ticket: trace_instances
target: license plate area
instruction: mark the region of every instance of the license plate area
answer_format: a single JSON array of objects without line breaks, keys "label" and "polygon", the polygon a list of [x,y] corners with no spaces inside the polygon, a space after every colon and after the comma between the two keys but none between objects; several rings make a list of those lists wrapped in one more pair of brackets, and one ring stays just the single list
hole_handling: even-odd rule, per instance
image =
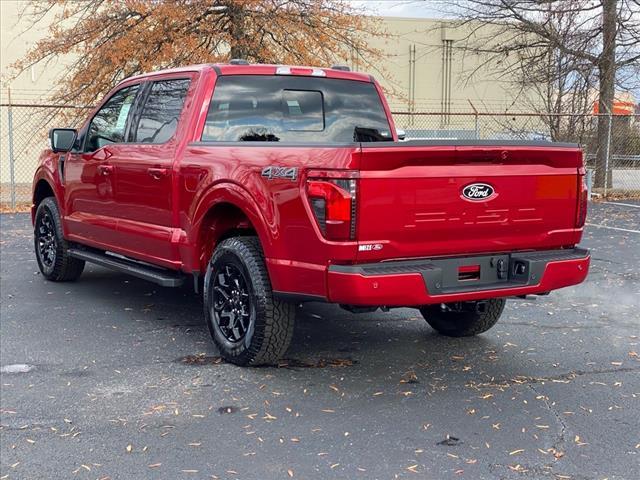
[{"label": "license plate area", "polygon": [[432,287],[444,293],[451,290],[483,288],[509,282],[510,258],[509,254],[498,255],[465,257],[431,260],[435,268],[432,272],[440,272],[439,278],[433,283]]},{"label": "license plate area", "polygon": [[430,295],[499,289],[539,284],[549,262],[561,262],[587,259],[590,251],[580,248],[554,250],[517,252],[506,254],[395,261],[391,262],[380,262],[348,266],[344,265],[332,265],[328,268],[333,272],[361,275],[367,277],[372,276],[421,274]]},{"label": "license plate area", "polygon": [[480,265],[463,265],[458,267],[458,282],[462,282],[475,281],[480,280],[480,274],[481,270]]}]

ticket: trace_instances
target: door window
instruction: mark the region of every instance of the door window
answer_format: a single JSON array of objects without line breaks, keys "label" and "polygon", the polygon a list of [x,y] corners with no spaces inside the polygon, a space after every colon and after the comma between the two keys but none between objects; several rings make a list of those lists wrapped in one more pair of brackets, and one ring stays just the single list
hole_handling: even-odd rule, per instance
[{"label": "door window", "polygon": [[185,100],[190,83],[190,79],[175,79],[154,82],[139,117],[133,140],[139,143],[164,143],[172,138],[176,130],[178,122]]},{"label": "door window", "polygon": [[126,128],[130,110],[135,100],[139,88],[138,84],[122,89],[115,93],[101,108],[93,118],[88,130],[85,151],[93,151],[110,144],[117,143],[121,143],[125,141]]}]

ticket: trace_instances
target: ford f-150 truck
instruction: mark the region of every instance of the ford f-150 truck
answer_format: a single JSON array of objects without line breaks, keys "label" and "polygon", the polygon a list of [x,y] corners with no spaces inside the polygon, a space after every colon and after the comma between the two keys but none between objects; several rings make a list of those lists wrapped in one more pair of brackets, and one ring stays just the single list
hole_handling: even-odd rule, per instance
[{"label": "ford f-150 truck", "polygon": [[77,280],[88,261],[170,287],[178,287],[188,280],[203,293],[205,321],[223,358],[238,365],[272,364],[284,354],[292,338],[296,304],[307,301],[333,302],[353,312],[400,307],[417,307],[431,326],[446,336],[468,336],[485,332],[499,320],[507,298],[544,293],[584,281],[588,271],[590,252],[578,247],[585,221],[587,201],[582,154],[577,144],[505,141],[400,141],[379,84],[370,76],[339,67],[327,68],[247,64],[239,60],[228,64],[195,66],[161,71],[125,79],[108,94],[79,129],[51,129],[51,148],[42,153],[34,179],[32,215],[37,261],[44,278],[53,281]]}]

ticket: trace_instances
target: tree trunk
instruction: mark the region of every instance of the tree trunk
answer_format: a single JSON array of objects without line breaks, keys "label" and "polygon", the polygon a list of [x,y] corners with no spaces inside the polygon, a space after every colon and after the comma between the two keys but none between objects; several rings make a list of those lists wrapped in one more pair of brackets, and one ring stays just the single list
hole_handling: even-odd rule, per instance
[{"label": "tree trunk", "polygon": [[607,155],[610,155],[609,148],[610,121],[612,121],[613,104],[615,92],[616,62],[616,0],[601,0],[603,8],[602,23],[602,31],[603,49],[598,63],[599,73],[599,87],[598,112],[596,169],[594,181],[594,186],[599,189],[605,186],[605,178],[608,178],[608,186],[611,186],[611,175],[607,175]]},{"label": "tree trunk", "polygon": [[230,19],[229,25],[230,45],[230,59],[247,59],[249,53],[247,48],[245,27],[244,20],[245,13],[242,6],[232,2],[227,6]]}]

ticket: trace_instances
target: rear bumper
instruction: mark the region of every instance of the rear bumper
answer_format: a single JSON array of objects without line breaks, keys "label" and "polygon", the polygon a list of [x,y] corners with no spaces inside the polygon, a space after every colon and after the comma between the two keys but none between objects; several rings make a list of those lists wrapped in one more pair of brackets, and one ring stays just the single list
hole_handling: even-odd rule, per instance
[{"label": "rear bumper", "polygon": [[[570,249],[442,259],[426,260],[398,261],[344,266],[334,265],[329,267],[327,280],[328,300],[335,303],[372,306],[412,306],[542,293],[580,283],[587,277],[590,260],[589,251],[581,248]],[[479,266],[481,272],[475,280],[458,280],[459,267]],[[498,275],[494,267],[500,259],[508,270]]]}]

